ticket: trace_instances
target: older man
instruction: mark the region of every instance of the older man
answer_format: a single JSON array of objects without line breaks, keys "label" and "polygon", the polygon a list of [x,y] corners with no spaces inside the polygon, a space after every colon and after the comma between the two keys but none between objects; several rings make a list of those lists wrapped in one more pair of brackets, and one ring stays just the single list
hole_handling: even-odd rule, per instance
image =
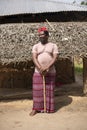
[{"label": "older man", "polygon": [[50,113],[54,112],[54,91],[55,81],[56,71],[54,65],[55,62],[57,57],[58,51],[57,45],[51,42],[48,42],[49,34],[49,33],[46,27],[42,27],[38,29],[39,39],[39,43],[35,44],[33,47],[32,51],[32,55],[33,61],[35,65],[35,69],[33,77],[33,105],[32,112],[29,114],[32,116],[39,112],[44,112],[44,102],[43,85],[43,74],[45,77],[46,93],[46,112]]}]

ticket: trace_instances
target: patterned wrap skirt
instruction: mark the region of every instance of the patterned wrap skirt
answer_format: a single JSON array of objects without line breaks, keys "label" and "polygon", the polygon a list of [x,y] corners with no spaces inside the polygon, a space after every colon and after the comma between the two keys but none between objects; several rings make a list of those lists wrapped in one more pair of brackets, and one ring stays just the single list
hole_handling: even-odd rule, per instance
[{"label": "patterned wrap skirt", "polygon": [[[42,111],[44,110],[44,94],[43,89],[44,87],[43,82],[43,78],[41,74],[34,72],[33,77],[33,110]],[[46,73],[45,80],[46,94],[46,112],[50,113],[54,112],[54,94],[55,80],[56,73],[48,73],[47,75]]]}]

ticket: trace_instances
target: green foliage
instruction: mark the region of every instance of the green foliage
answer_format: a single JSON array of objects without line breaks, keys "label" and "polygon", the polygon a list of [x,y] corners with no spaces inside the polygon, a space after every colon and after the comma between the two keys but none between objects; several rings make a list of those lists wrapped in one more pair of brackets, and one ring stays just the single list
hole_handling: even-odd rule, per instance
[{"label": "green foliage", "polygon": [[82,1],[81,4],[82,5],[87,5],[87,2],[86,1]]},{"label": "green foliage", "polygon": [[79,62],[75,59],[74,65],[75,67],[75,73],[80,74],[84,73],[83,72],[83,64],[81,58]]}]

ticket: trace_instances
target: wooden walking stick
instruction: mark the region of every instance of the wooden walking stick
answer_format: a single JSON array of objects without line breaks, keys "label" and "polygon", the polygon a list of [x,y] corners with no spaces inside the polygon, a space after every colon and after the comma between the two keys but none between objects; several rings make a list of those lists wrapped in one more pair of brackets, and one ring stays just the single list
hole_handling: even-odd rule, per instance
[{"label": "wooden walking stick", "polygon": [[44,114],[46,111],[46,87],[45,80],[45,76],[43,74],[43,88],[44,100]]}]

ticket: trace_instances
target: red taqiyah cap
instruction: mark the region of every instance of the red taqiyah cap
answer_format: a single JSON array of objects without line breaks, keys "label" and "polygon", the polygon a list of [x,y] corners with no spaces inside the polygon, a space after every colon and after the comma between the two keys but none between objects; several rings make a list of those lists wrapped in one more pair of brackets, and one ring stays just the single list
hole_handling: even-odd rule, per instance
[{"label": "red taqiyah cap", "polygon": [[42,27],[38,29],[38,32],[44,31],[48,31],[46,27]]}]

